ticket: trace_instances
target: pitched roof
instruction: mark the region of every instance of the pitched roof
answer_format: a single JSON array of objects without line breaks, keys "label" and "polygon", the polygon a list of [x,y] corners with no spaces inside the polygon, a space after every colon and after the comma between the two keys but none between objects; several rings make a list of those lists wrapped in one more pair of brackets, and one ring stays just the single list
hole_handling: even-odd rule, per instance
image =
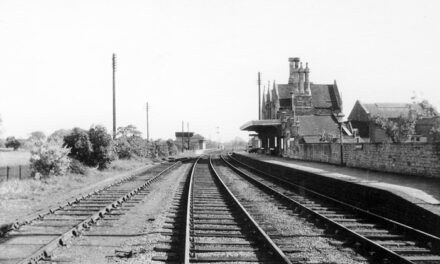
[{"label": "pitched roof", "polygon": [[322,135],[325,132],[334,135],[339,135],[339,129],[338,122],[331,116],[306,115],[302,116],[298,116],[299,122],[299,135],[303,136]]},{"label": "pitched roof", "polygon": [[[317,108],[327,108],[340,109],[340,105],[341,99],[336,85],[332,84],[315,84],[311,83],[310,86],[312,98],[312,105]],[[279,99],[290,99],[291,95],[290,93],[294,90],[294,86],[289,84],[277,84],[276,88],[277,87]]]},{"label": "pitched roof", "polygon": [[364,104],[366,103],[361,103],[361,104],[370,116],[371,117],[376,115],[380,116],[384,118],[396,118],[400,116],[407,116],[409,113],[411,109],[417,110],[421,109],[420,105],[416,104],[402,103],[372,103]]},{"label": "pitched roof", "polygon": [[311,84],[312,103],[314,107],[323,108],[332,108],[330,107],[338,108],[338,104],[337,100],[339,99],[339,93],[335,93],[335,86],[333,85],[319,84]]}]

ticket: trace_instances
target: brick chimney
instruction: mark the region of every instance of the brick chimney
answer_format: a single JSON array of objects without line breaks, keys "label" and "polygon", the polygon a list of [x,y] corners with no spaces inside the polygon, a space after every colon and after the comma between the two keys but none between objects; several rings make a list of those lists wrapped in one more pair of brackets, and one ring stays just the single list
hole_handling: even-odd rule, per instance
[{"label": "brick chimney", "polygon": [[298,72],[299,64],[298,66],[300,59],[297,57],[293,58],[290,58],[288,59],[289,63],[290,72],[288,84],[294,85],[294,84],[298,83],[299,77]]},{"label": "brick chimney", "polygon": [[309,77],[310,70],[308,66],[308,63],[306,63],[306,66],[304,71],[305,73],[305,82],[304,87],[305,93],[310,95],[311,93]]},{"label": "brick chimney", "polygon": [[302,62],[301,62],[299,70],[298,69],[299,75],[299,93],[303,94],[304,92],[304,76],[305,72],[303,67]]}]

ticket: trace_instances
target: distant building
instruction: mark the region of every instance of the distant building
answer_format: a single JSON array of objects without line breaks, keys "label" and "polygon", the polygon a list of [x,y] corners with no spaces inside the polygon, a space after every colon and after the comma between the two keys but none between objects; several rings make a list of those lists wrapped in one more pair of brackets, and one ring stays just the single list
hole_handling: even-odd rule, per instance
[{"label": "distant building", "polygon": [[[264,92],[263,97],[261,110],[262,116],[262,120],[256,120],[250,121],[240,127],[242,130],[255,131],[257,134],[262,146],[265,150],[280,154],[290,146],[291,142],[303,143],[316,142],[321,142],[327,138],[339,138],[340,132],[339,122],[342,118],[342,102],[336,81],[332,84],[315,84],[310,81],[310,70],[307,62],[304,68],[299,58],[289,58],[290,75],[287,84],[277,84],[273,83],[273,87]],[[351,132],[349,128],[346,124],[342,124],[342,133],[347,136],[351,136]]]},{"label": "distant building", "polygon": [[[363,103],[357,100],[348,118],[348,120],[359,135],[363,139],[373,143],[378,142],[390,142],[391,138],[386,133],[384,129],[375,123],[375,117],[379,117],[391,120],[392,121],[400,117],[408,117],[413,114],[418,114],[423,113],[423,109],[419,104],[407,103]],[[408,138],[408,142],[421,142],[434,141],[434,139],[430,133],[431,129],[438,121],[439,117],[422,117],[416,121],[415,128],[415,133]]]},{"label": "distant building", "polygon": [[194,134],[194,132],[176,132],[175,135],[176,137],[175,144],[179,149],[181,152],[182,148],[182,143],[183,145],[183,149],[186,150],[202,150],[206,149],[206,139],[202,136],[198,134]]}]

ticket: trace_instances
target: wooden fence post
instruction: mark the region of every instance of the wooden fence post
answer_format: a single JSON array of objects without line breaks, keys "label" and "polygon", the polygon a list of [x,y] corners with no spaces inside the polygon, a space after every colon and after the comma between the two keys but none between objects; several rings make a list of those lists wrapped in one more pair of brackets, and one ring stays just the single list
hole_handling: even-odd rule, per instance
[{"label": "wooden fence post", "polygon": [[10,169],[8,165],[6,168],[6,181],[8,181],[9,177],[9,169]]},{"label": "wooden fence post", "polygon": [[22,168],[21,164],[20,166],[19,164],[19,180],[21,180]]}]

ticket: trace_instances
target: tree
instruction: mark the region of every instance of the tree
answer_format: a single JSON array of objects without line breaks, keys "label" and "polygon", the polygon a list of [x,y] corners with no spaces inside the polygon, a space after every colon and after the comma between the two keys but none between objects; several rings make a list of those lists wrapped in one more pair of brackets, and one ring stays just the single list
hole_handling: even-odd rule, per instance
[{"label": "tree", "polygon": [[64,142],[63,146],[70,148],[70,152],[69,157],[76,159],[85,164],[89,164],[89,159],[93,151],[91,142],[90,141],[88,133],[84,130],[79,128],[74,128],[70,134],[64,137]]},{"label": "tree", "polygon": [[[393,142],[398,143],[404,142],[408,140],[410,135],[413,135],[415,132],[415,126],[418,120],[423,118],[427,118],[439,116],[439,115],[435,107],[426,100],[425,99],[421,100],[414,96],[410,99],[412,99],[412,104],[409,111],[407,116],[402,115],[396,118],[390,119],[384,118],[377,115],[372,117],[372,121],[383,129],[384,129],[387,135],[391,138]],[[431,134],[435,137],[436,129],[434,126],[431,130]]]},{"label": "tree", "polygon": [[30,135],[29,140],[36,141],[42,141],[46,139],[46,135],[41,131],[33,131],[35,132],[31,132]]},{"label": "tree", "polygon": [[8,148],[14,148],[12,149],[17,150],[21,145],[20,141],[18,140],[14,137],[10,137],[6,138],[6,141],[5,146]]},{"label": "tree", "polygon": [[60,129],[53,132],[53,133],[48,136],[47,141],[51,142],[55,142],[61,145],[64,143],[64,137],[70,134],[71,134],[72,130],[64,129]]},{"label": "tree", "polygon": [[140,157],[147,157],[149,154],[149,143],[145,140],[140,137],[141,133],[134,125],[129,125],[125,127],[119,127],[117,132],[117,136],[115,146],[116,151],[119,158],[129,159],[137,156]]},{"label": "tree", "polygon": [[386,134],[391,138],[393,142],[397,143],[401,143],[407,141],[410,135],[412,135],[415,133],[415,129],[416,119],[414,115],[410,113],[408,117],[400,116],[392,120],[378,116],[377,115],[372,117],[373,122],[378,125],[383,129],[384,129]]},{"label": "tree", "polygon": [[92,166],[97,166],[101,170],[106,168],[111,163],[112,159],[112,138],[110,134],[108,134],[106,128],[102,126],[96,125],[98,126],[92,126],[89,130],[88,135],[89,133],[89,138],[92,145],[92,152],[89,159],[89,164]]},{"label": "tree", "polygon": [[414,105],[419,107],[414,107],[414,109],[418,117],[416,118],[427,117],[432,117],[439,116],[439,114],[435,107],[427,100],[425,99],[418,98],[418,96],[414,94],[411,98],[413,106]]},{"label": "tree", "polygon": [[117,136],[122,137],[130,138],[131,137],[140,137],[141,133],[136,127],[132,125],[129,125],[125,127],[119,127],[117,130]]}]

